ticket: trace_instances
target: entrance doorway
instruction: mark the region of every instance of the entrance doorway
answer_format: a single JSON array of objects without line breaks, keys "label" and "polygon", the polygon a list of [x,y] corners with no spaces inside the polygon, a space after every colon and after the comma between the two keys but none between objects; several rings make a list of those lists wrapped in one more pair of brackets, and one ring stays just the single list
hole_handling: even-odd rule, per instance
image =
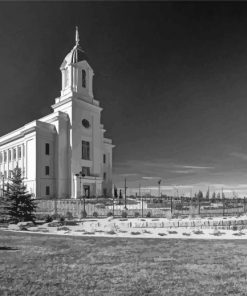
[{"label": "entrance doorway", "polygon": [[83,185],[84,192],[84,196],[87,198],[91,197],[90,196],[90,186],[88,185]]}]

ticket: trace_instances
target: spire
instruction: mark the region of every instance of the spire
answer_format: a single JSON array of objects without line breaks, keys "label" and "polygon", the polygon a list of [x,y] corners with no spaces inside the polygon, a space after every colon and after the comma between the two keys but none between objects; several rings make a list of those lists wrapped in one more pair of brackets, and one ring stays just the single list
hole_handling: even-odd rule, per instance
[{"label": "spire", "polygon": [[80,45],[79,44],[80,39],[79,38],[78,26],[76,26],[75,39],[76,46]]}]

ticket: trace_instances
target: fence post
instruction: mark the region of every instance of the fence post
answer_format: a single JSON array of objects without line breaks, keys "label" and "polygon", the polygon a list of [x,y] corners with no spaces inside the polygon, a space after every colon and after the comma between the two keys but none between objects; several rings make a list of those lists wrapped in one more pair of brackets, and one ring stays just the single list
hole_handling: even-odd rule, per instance
[{"label": "fence post", "polygon": [[54,203],[54,212],[57,217],[57,200],[55,198]]},{"label": "fence post", "polygon": [[142,219],[143,217],[143,197],[141,197],[142,210]]},{"label": "fence post", "polygon": [[86,215],[85,212],[86,214],[85,205],[85,197],[84,195],[83,202],[83,209],[84,217]]},{"label": "fence post", "polygon": [[114,217],[114,204],[115,196],[113,196],[113,219]]}]

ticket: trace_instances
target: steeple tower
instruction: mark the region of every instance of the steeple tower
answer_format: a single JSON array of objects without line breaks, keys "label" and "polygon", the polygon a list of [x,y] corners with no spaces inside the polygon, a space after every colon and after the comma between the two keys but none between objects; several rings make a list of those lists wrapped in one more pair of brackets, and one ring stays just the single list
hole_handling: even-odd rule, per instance
[{"label": "steeple tower", "polygon": [[78,27],[76,26],[75,40],[77,47],[79,44],[79,40],[80,42],[79,36]]},{"label": "steeple tower", "polygon": [[86,59],[84,50],[80,46],[79,41],[80,41],[78,28],[76,25],[75,36],[75,44],[71,51],[67,55],[64,60],[60,68],[62,75],[62,85],[61,96],[60,100],[62,100],[75,95],[80,98],[87,101],[92,102],[93,98],[93,92],[92,88],[93,82],[93,77],[94,73],[93,70],[88,63]]}]

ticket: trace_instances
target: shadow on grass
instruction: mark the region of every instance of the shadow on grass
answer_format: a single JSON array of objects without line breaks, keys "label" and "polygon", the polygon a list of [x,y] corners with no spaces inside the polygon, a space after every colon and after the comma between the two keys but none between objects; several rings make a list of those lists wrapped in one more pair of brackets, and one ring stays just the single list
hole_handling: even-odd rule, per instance
[{"label": "shadow on grass", "polygon": [[0,252],[1,250],[4,251],[4,250],[7,251],[16,251],[20,249],[16,248],[8,247],[4,246],[0,246]]}]

